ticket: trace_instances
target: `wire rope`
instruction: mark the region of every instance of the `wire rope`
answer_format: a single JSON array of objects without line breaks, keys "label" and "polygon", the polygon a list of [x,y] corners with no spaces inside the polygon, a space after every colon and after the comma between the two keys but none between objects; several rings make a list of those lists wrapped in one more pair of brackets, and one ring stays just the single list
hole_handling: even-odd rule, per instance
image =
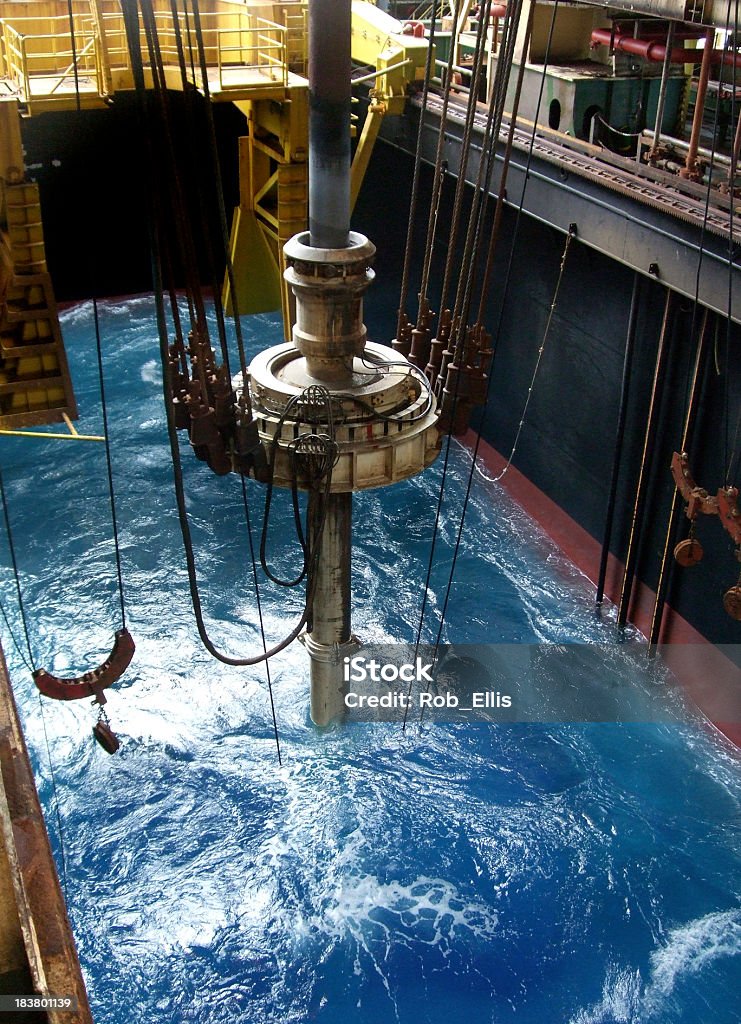
[{"label": "wire rope", "polygon": [[434,168],[433,189],[428,218],[427,235],[422,267],[420,290],[420,309],[426,304],[432,256],[437,225],[437,218],[445,173],[443,169],[444,131],[451,92],[455,51],[457,44],[457,32],[458,18],[463,0],[456,0],[455,13],[456,28],[451,34],[449,43],[450,47],[446,71],[445,89],[440,119],[440,126]]},{"label": "wire rope", "polygon": [[72,0],[67,0],[68,19],[70,34],[70,41],[75,89],[76,107],[78,114],[81,109],[81,101],[79,83],[79,77],[76,38],[76,33],[74,23],[74,16]]},{"label": "wire rope", "polygon": [[514,263],[514,257],[529,179],[530,166],[532,162],[539,117],[555,27],[556,18],[559,6],[559,0],[554,1],[544,55],[537,101],[523,175],[523,184],[513,229],[508,262],[503,288],[497,325],[493,335],[492,354],[487,392],[487,402],[493,376],[493,369],[500,341]]},{"label": "wire rope", "polygon": [[105,444],[106,462],[111,518],[115,555],[122,628],[126,629],[126,616],[119,535],[114,486],[108,417],[103,364],[101,334],[97,298],[93,297],[93,307],[97,357]]},{"label": "wire rope", "polygon": [[[242,493],[254,586],[256,597],[256,603],[261,641],[264,653],[267,654],[267,644],[260,592],[257,575],[257,569],[245,476],[241,474],[241,481]],[[265,671],[276,751],[279,766],[282,765],[282,759],[279,732],[269,659],[265,658]]]},{"label": "wire rope", "polygon": [[198,0],[193,0],[193,12],[196,38],[205,102],[206,118],[209,131],[209,153],[211,157],[214,174],[214,180],[217,196],[217,207],[221,232],[227,277],[229,282],[235,325],[235,329],[240,365],[244,380],[247,381],[247,365],[238,306],[238,298],[229,242],[229,230],[227,224],[223,189],[213,113],[211,101],[204,41]]},{"label": "wire rope", "polygon": [[[499,182],[497,198],[491,234],[487,250],[486,262],[481,285],[477,318],[477,322],[483,322],[486,302],[488,298],[494,263],[494,256],[499,240],[506,193],[506,187],[513,148],[520,99],[526,66],[526,61],[521,59],[519,67],[515,92]],[[535,5],[530,3],[523,43],[523,54],[528,52],[534,21]]]},{"label": "wire rope", "polygon": [[[167,428],[172,460],[178,516],[185,552],[190,596],[199,636],[206,650],[217,660],[235,667],[256,665],[279,653],[295,640],[308,620],[313,592],[313,573],[309,574],[305,607],[297,623],[285,638],[277,644],[258,655],[246,657],[232,657],[219,650],[209,636],[205,623],[200,597],[192,538],[188,517],[178,439],[171,403],[169,399],[169,376],[166,370],[163,374],[163,385],[167,422]],[[155,299],[161,355],[163,366],[167,367],[167,332],[162,295],[161,276],[155,251],[153,255],[153,275],[155,283]]]},{"label": "wire rope", "polygon": [[[458,285],[453,316],[453,324],[457,321],[464,326],[469,320],[474,284],[478,269],[481,238],[489,203],[491,182],[496,161],[496,145],[499,139],[506,95],[522,11],[522,0],[516,0],[509,9],[502,35],[499,58],[488,110],[482,150],[487,153],[486,160],[481,159],[472,205],[464,251],[470,255],[468,263],[463,266]],[[515,120],[522,78],[523,61],[519,72],[513,121]],[[528,16],[525,46],[529,39],[531,20]],[[462,346],[463,336],[461,331],[457,347]],[[458,386],[458,378],[456,384],[456,401]],[[507,150],[511,155],[511,144]]]},{"label": "wire rope", "polygon": [[[450,427],[447,433],[443,460],[443,464],[433,525],[431,541],[423,593],[415,639],[415,656],[419,649],[429,597],[430,586],[435,560],[436,547],[440,529],[446,482],[449,468],[452,439],[452,416]],[[447,112],[447,103],[444,104],[441,116],[440,139],[444,139],[445,116]],[[404,711],[402,729],[406,730],[410,702],[408,699]],[[467,502],[466,496],[461,514],[461,527],[464,520]],[[451,584],[455,563],[452,564],[448,588]],[[407,696],[412,691],[410,682]],[[449,89],[444,100],[448,101]],[[470,493],[470,482],[467,494]]]},{"label": "wire rope", "polygon": [[[444,611],[441,616],[435,646],[437,652],[444,625],[448,599],[452,586],[466,514],[469,502],[479,449],[482,439],[483,420],[477,431],[457,535],[446,591]],[[524,204],[525,191],[528,179],[527,175],[533,152],[538,113],[540,106],[552,41],[558,4],[557,0],[554,6],[546,45],[537,107],[534,120],[523,189],[512,241],[512,246],[505,290],[505,298],[511,270],[520,217]],[[452,437],[448,434],[443,473],[443,484],[440,488],[434,523],[432,541],[416,643],[419,646],[434,557],[435,544],[440,522],[444,488],[444,479],[447,473]],[[491,388],[491,383],[493,376],[490,371],[487,387],[487,404]],[[500,311],[497,338],[501,333],[503,318]],[[405,708],[403,726],[405,730],[408,712]]]},{"label": "wire rope", "polygon": [[493,482],[498,482],[505,476],[512,464],[524,426],[528,410],[541,364],[557,303],[559,293],[565,270],[570,246],[574,236],[570,231],[567,235],[561,259],[559,272],[542,339],[525,401],[523,410],[510,454],[502,470],[493,478]]},{"label": "wire rope", "polygon": [[[663,616],[665,589],[668,585],[666,570],[679,504],[679,491],[674,487],[667,522],[664,545],[656,588],[656,594],[649,632],[649,648],[653,647],[658,641],[660,635]],[[709,316],[706,308],[696,347],[682,436],[680,452],[686,453],[696,407],[696,392],[705,346]]]},{"label": "wire rope", "polygon": [[[486,3],[478,23],[470,87],[462,140],[460,160],[454,198],[449,239],[448,243],[439,302],[440,310],[445,309],[447,302],[447,297],[456,257],[456,247],[461,219],[471,141],[478,103],[477,92],[486,41],[486,32],[489,20],[490,5]],[[471,259],[471,253],[464,253],[464,263]],[[441,137],[444,136],[444,121],[441,127]]]},{"label": "wire rope", "polygon": [[2,502],[4,520],[15,583],[18,603],[29,659],[33,671],[36,665],[31,643],[26,612],[22,594],[18,564],[10,520],[3,474],[0,468],[0,498]]},{"label": "wire rope", "polygon": [[432,55],[435,49],[436,16],[434,10],[430,24],[428,44],[425,67],[425,75],[422,94],[422,110],[420,114],[417,135],[413,176],[411,190],[410,212],[407,228],[407,233],[400,291],[398,320],[397,325],[397,338],[401,338],[402,328],[402,319],[405,313],[407,303],[414,227],[416,216],[420,174],[422,161],[422,139],[424,123],[423,112],[426,106],[429,89],[432,67]]}]

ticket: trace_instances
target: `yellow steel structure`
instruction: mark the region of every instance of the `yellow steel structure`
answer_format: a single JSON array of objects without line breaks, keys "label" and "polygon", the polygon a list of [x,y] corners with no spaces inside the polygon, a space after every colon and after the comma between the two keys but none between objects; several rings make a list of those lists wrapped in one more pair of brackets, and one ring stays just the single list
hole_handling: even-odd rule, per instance
[{"label": "yellow steel structure", "polygon": [[[286,325],[291,321],[289,292],[283,281],[283,244],[293,235],[308,227],[308,112],[306,0],[277,0],[271,3],[248,0],[200,0],[199,9],[208,73],[208,91],[213,102],[233,102],[247,118],[248,132],[240,141],[240,203],[233,217],[230,248],[237,296],[233,296],[227,280],[223,295],[227,309],[247,313],[282,308]],[[0,21],[0,84],[7,108],[29,117],[50,110],[103,107],[117,90],[132,90],[134,84],[120,0],[16,0],[3,6]],[[409,83],[424,77],[426,41],[403,32],[403,26],[366,0],[353,3],[352,60],[374,69],[362,79],[372,81],[371,100],[352,168],[352,204],[356,199],[383,115],[402,112]],[[153,0],[167,82],[173,90],[183,88],[176,40],[194,38],[193,14],[178,8],[176,25],[169,0]],[[19,145],[20,133],[11,116],[5,116],[0,141],[2,151],[6,126]],[[197,58],[188,72],[193,87],[203,90]],[[17,165],[22,180],[22,163],[17,146],[4,166]],[[30,233],[28,243],[41,251],[44,243]],[[142,51],[146,63],[147,45],[142,34]],[[32,195],[34,186],[24,185],[26,197]]]},{"label": "yellow steel structure", "polygon": [[[51,109],[102,106],[110,94],[135,87],[120,0],[33,0],[13,0],[0,20],[0,73],[5,93],[16,98],[26,113],[33,115]],[[235,0],[201,0],[199,7],[210,93],[215,101],[245,98],[255,91],[279,100],[290,79],[290,60],[300,65],[304,48],[303,0],[281,0],[272,4]],[[176,23],[168,0],[155,0],[154,7],[163,59],[171,88],[182,88],[177,47],[178,30],[185,40],[194,31],[192,14],[178,9]],[[199,61],[194,61],[195,72],[187,70],[192,84],[201,87]],[[143,55],[148,51],[143,32],[141,42]]]},{"label": "yellow steel structure", "polygon": [[283,246],[293,235],[306,229],[308,220],[308,85],[304,83],[289,89],[283,103],[259,99],[238,102],[237,106],[248,119],[248,134],[239,140],[240,180],[240,205],[235,212],[232,227],[230,250],[237,292],[236,303],[232,302],[228,279],[225,284],[223,300],[228,311],[253,312],[282,309],[287,331],[291,323],[289,291],[283,277]]},{"label": "yellow steel structure", "polygon": [[69,416],[76,418],[77,411],[60,330],[56,303],[46,263],[38,186],[25,180],[18,110],[14,100],[0,98],[0,427],[13,427],[58,422]]},{"label": "yellow steel structure", "polygon": [[410,83],[424,79],[428,47],[427,40],[403,32],[403,25],[366,0],[352,0],[352,57],[355,62],[373,67],[375,71],[369,76],[360,76],[356,81],[370,79],[373,83],[370,93],[370,102],[353,161],[351,173],[351,207],[354,207],[383,118],[387,114],[402,114]]}]

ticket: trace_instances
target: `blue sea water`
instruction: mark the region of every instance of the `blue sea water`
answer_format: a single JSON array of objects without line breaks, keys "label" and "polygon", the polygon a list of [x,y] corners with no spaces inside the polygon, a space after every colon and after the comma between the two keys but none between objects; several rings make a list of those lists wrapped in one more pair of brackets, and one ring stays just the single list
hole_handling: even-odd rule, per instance
[{"label": "blue sea water", "polygon": [[[232,669],[212,660],[199,643],[189,601],[165,430],[152,300],[144,297],[100,304],[128,622],[137,644],[136,660],[110,696],[109,713],[123,747],[111,758],[91,740],[92,708],[40,700],[5,625],[2,634],[56,854],[61,864],[59,817],[71,918],[97,1024],[198,1022],[412,1024],[619,1024],[731,1024],[741,1019],[741,881],[739,847],[741,780],[738,755],[677,701],[672,721],[662,724],[410,724],[358,724],[319,732],[308,720],[306,652],[296,643],[271,664],[283,763],[277,761],[264,669]],[[2,439],[0,453],[35,662],[63,675],[88,670],[109,651],[119,615],[103,445]],[[591,614],[592,588],[497,485],[476,474],[444,637],[454,643],[614,643],[614,627]],[[441,466],[417,479],[355,498],[354,631],[377,643],[415,638]],[[208,627],[229,654],[253,653],[260,645],[241,491],[237,477],[217,478],[184,451],[186,489]],[[83,303],[64,312],[63,327],[85,433],[99,433],[102,425],[91,305]],[[454,444],[424,640],[430,640],[443,597],[469,463],[466,451]],[[300,594],[261,587],[268,643],[285,635],[300,610]],[[6,539],[1,541],[0,595],[19,644],[22,636]],[[623,698],[629,706],[651,685],[617,643],[614,660],[624,659]],[[274,318],[245,320],[251,351],[280,340]],[[287,502],[271,535],[279,565],[293,557]],[[261,524],[261,488],[249,484],[254,526]]]}]

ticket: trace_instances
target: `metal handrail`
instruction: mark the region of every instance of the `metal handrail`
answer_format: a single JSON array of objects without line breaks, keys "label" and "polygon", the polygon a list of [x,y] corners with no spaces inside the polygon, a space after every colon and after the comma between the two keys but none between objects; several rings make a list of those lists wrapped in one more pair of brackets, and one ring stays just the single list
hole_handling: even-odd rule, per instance
[{"label": "metal handrail", "polygon": [[[18,24],[39,23],[37,18],[17,18],[12,21],[2,20],[2,31],[5,69],[7,76],[16,83],[27,102],[53,96],[64,82],[82,71],[86,76],[95,75],[97,88],[101,86],[101,70],[96,35],[90,18],[80,15],[77,20],[83,23],[76,27],[76,35],[82,46],[73,52],[71,46],[61,49],[54,45],[40,49],[46,39],[55,43],[61,38],[59,33],[22,33]],[[49,78],[58,79],[49,91],[34,93],[32,88],[34,80]],[[64,22],[68,26],[68,19],[53,18],[47,20]]]},{"label": "metal handrail", "polygon": [[[45,18],[23,16],[0,20],[0,35],[5,73],[16,83],[27,102],[52,98],[66,80],[81,72],[87,77],[94,76],[99,94],[104,95],[106,78],[114,70],[131,70],[123,18],[117,10],[102,11],[105,45],[101,45],[94,19],[84,12],[75,12],[75,36],[80,45],[72,52],[68,18],[64,15]],[[228,81],[228,72],[254,72],[286,87],[288,82],[287,47],[289,28],[246,11],[222,11],[201,12],[201,21],[207,64],[217,69],[220,90],[241,88],[245,82]],[[167,67],[179,66],[175,23],[170,10],[160,10],[156,12],[163,59]],[[46,91],[42,88],[33,93],[34,80],[51,77],[60,79]],[[185,12],[178,12],[178,28],[182,38],[187,38],[187,25]],[[50,24],[59,26],[59,32],[32,31]],[[188,78],[197,86],[193,73],[189,71]],[[61,50],[57,45],[61,39],[66,43]],[[143,50],[146,54],[146,40],[142,37]],[[50,40],[49,48],[44,48],[44,40]]]}]

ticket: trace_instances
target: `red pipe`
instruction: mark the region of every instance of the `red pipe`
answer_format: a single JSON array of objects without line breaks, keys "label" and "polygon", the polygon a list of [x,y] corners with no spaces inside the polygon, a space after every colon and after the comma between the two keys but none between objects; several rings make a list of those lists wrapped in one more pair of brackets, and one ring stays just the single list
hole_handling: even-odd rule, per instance
[{"label": "red pipe", "polygon": [[[602,45],[608,46],[612,45],[613,49],[619,50],[654,61],[663,62],[666,52],[666,47],[660,43],[649,40],[638,39],[616,32],[613,36],[609,29],[596,29],[592,31],[591,38],[593,46]],[[677,64],[696,64],[702,61],[703,51],[699,49],[685,49],[677,48],[671,50],[671,62]],[[720,50],[712,50],[710,54],[710,60],[713,65],[721,63],[741,67],[741,56]]]},{"label": "red pipe", "polygon": [[[498,19],[504,17],[506,14],[508,9],[506,4],[490,4],[490,17],[493,19]],[[478,20],[481,17],[483,5],[478,5],[474,10],[473,17]]]}]

